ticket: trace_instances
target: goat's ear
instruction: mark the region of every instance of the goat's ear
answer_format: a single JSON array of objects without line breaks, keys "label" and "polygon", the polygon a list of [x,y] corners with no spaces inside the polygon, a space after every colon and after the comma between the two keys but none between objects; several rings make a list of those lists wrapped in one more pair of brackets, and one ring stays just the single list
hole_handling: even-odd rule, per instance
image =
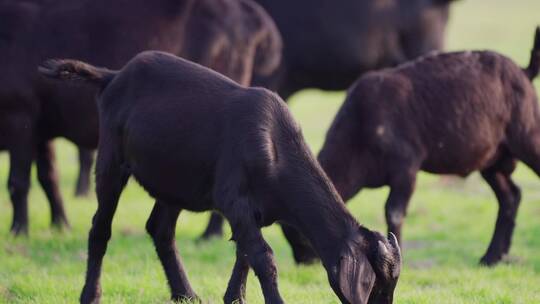
[{"label": "goat's ear", "polygon": [[338,278],[340,290],[343,296],[347,299],[348,303],[361,304],[367,303],[376,279],[376,275],[367,258],[364,254],[361,253],[355,256],[343,256],[340,261]]}]

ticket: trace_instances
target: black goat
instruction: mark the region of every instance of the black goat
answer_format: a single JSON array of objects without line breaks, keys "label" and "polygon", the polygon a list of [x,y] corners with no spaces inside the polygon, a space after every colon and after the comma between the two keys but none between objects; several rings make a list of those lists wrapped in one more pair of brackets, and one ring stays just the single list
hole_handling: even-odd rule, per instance
[{"label": "black goat", "polygon": [[[343,90],[350,86],[361,74],[371,70],[394,66],[432,51],[442,49],[444,44],[444,36],[449,13],[449,4],[453,0],[341,0],[337,2],[329,2],[325,0],[254,0],[264,7],[276,23],[283,37],[284,43],[282,67],[273,79],[275,88],[282,97],[286,99],[295,92],[305,88],[318,88],[326,90]],[[262,79],[262,84],[267,84],[270,80]]]},{"label": "black goat", "polygon": [[225,216],[231,225],[237,248],[237,258],[224,300],[228,303],[243,299],[246,278],[250,265],[259,279],[266,303],[283,303],[277,288],[277,272],[271,249],[262,237],[260,228],[279,220],[294,226],[309,239],[322,260],[332,287],[343,303],[391,303],[400,270],[400,250],[393,235],[388,239],[359,225],[350,214],[332,185],[312,155],[285,104],[278,96],[264,89],[242,87],[231,80],[206,68],[161,52],[142,52],[118,72],[94,67],[78,61],[68,60],[47,61],[39,70],[48,77],[71,80],[83,80],[100,88],[98,99],[100,131],[96,172],[96,186],[98,205],[89,237],[89,253],[86,283],[81,296],[81,303],[91,303],[100,296],[99,280],[101,264],[111,232],[111,224],[119,197],[128,178],[132,175],[157,200],[147,224],[147,230],[152,237],[169,282],[173,299],[196,298],[176,253],[174,237],[177,217],[182,209],[194,211],[217,210]]},{"label": "black goat", "polygon": [[[3,71],[0,76],[0,148],[10,152],[10,168],[8,184],[14,211],[11,231],[16,234],[28,232],[27,196],[29,191],[31,166],[34,158],[37,165],[38,178],[51,205],[52,223],[58,226],[68,225],[57,183],[57,173],[54,164],[54,151],[50,141],[57,137],[64,137],[84,149],[95,149],[98,141],[98,117],[94,98],[96,91],[92,86],[82,86],[66,89],[39,77],[35,67],[45,59],[58,57],[79,58],[97,64],[119,68],[139,52],[150,49],[166,51],[184,57],[215,69],[244,84],[248,84],[253,74],[268,74],[278,67],[281,56],[281,40],[273,23],[260,6],[249,0],[129,0],[113,0],[75,1],[46,0],[14,1],[0,1],[0,54]],[[91,160],[90,152],[81,155],[87,170],[83,175],[88,177]]]},{"label": "black goat", "polygon": [[[284,42],[282,63],[277,73],[262,77],[254,76],[253,85],[260,85],[277,91],[282,98],[286,99],[297,91],[307,88],[318,88],[328,90],[346,90],[363,72],[393,66],[414,59],[431,51],[443,49],[446,28],[451,0],[343,0],[331,2],[324,0],[254,0],[264,7],[276,23]],[[296,261],[300,263],[309,263],[315,259],[316,255],[302,237],[287,226],[282,226],[284,234],[293,246],[292,250]],[[222,218],[213,215],[203,237],[222,235]]]},{"label": "black goat", "polygon": [[540,67],[540,28],[537,28],[529,67],[523,70],[507,57],[490,51],[462,52],[430,55],[392,69],[370,73],[361,78],[350,88],[346,101],[338,113],[327,135],[325,143],[318,157],[321,165],[334,183],[342,198],[347,201],[363,187],[378,187],[389,185],[391,190],[386,205],[386,219],[389,230],[397,235],[399,240],[407,206],[414,189],[416,175],[419,170],[440,174],[454,174],[464,176],[478,170],[495,193],[499,203],[499,210],[492,242],[480,262],[489,265],[497,263],[509,250],[520,198],[520,190],[510,178],[518,158],[540,175],[540,115],[536,93],[531,81],[538,75]]}]

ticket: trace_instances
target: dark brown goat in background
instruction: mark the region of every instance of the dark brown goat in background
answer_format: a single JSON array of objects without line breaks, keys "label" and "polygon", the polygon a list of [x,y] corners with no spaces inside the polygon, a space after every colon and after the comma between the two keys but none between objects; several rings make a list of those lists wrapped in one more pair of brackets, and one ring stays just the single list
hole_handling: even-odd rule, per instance
[{"label": "dark brown goat in background", "polygon": [[54,151],[50,141],[55,137],[64,137],[83,149],[95,149],[98,142],[98,119],[94,96],[96,92],[95,88],[88,86],[66,88],[38,76],[36,66],[46,58],[78,58],[96,64],[119,68],[138,53],[145,50],[156,49],[183,56],[213,68],[244,84],[248,84],[253,74],[271,73],[279,65],[281,53],[281,40],[273,23],[261,7],[249,0],[159,0],[155,1],[137,0],[52,1],[46,6],[35,1],[0,1],[0,55],[3,71],[0,75],[0,148],[8,150],[10,154],[10,168],[8,184],[14,211],[11,231],[16,234],[28,232],[27,196],[30,184],[30,170],[34,157],[37,165],[38,178],[46,194],[51,206],[53,224],[59,226],[68,225],[57,183],[57,174],[54,162]]},{"label": "dark brown goat in background", "polygon": [[197,298],[190,285],[177,254],[174,235],[178,215],[182,209],[194,211],[217,210],[231,223],[233,238],[237,245],[237,258],[225,297],[225,303],[244,302],[245,284],[250,266],[260,281],[266,303],[283,303],[277,287],[277,271],[271,249],[262,236],[260,229],[279,220],[295,227],[308,238],[321,259],[332,288],[343,303],[359,304],[370,303],[391,303],[400,271],[401,258],[397,241],[392,234],[388,239],[359,225],[348,211],[331,183],[312,155],[286,105],[278,96],[264,89],[244,87],[217,73],[194,63],[160,52],[144,52],[134,58],[119,72],[98,68],[74,60],[55,60],[46,62],[40,69],[45,76],[67,80],[87,81],[100,88],[98,99],[100,130],[96,176],[98,206],[89,236],[88,266],[85,286],[81,296],[81,303],[93,303],[101,297],[99,280],[102,261],[111,232],[111,225],[120,195],[129,177],[133,176],[157,201],[147,223],[147,230],[152,237],[167,277],[174,300]]},{"label": "dark brown goat in background", "polygon": [[489,265],[497,263],[509,251],[517,212],[521,196],[520,191],[510,177],[516,166],[516,160],[521,160],[540,176],[540,115],[537,96],[531,81],[538,75],[540,67],[540,28],[537,28],[529,67],[523,70],[507,57],[490,51],[461,52],[430,55],[395,68],[367,74],[352,86],[328,133],[318,159],[346,202],[364,187],[372,188],[389,185],[390,192],[386,205],[386,219],[389,231],[394,232],[401,242],[401,229],[408,204],[414,189],[417,172],[421,170],[438,174],[453,174],[464,176],[478,170],[493,190],[499,202],[499,210],[492,242],[480,262]]}]

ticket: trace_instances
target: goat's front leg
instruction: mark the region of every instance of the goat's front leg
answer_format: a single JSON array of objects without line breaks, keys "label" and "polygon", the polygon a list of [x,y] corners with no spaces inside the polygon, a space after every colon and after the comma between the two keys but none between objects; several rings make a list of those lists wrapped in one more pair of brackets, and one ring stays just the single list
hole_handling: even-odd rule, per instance
[{"label": "goat's front leg", "polygon": [[88,246],[88,256],[86,278],[84,287],[80,297],[80,303],[99,303],[101,293],[100,280],[102,261],[106,251],[108,242],[111,236],[111,225],[120,195],[127,181],[129,175],[122,170],[120,164],[116,163],[111,155],[106,151],[100,152],[98,158],[96,173],[96,188],[98,203],[97,210],[93,218],[92,225],[89,235]]},{"label": "goat's front leg", "polygon": [[227,304],[237,303],[238,304],[245,304],[245,293],[247,277],[249,272],[249,263],[245,254],[244,254],[237,249],[236,254],[236,259],[232,274],[224,297],[224,303]]},{"label": "goat's front leg", "polygon": [[237,250],[244,254],[249,264],[258,278],[262,288],[265,302],[275,304],[284,302],[279,293],[277,279],[277,268],[274,260],[273,253],[270,247],[263,238],[259,227],[256,223],[255,217],[247,199],[240,198],[236,203],[230,204],[228,210],[223,210],[225,216],[231,225],[233,237],[237,244]]},{"label": "goat's front leg", "polygon": [[191,287],[180,259],[177,252],[175,241],[175,233],[176,225],[181,209],[162,202],[158,200],[155,204],[151,214],[147,222],[146,227],[147,231],[152,238],[158,255],[164,269],[171,291],[171,299],[174,301],[197,300],[199,299]]},{"label": "goat's front leg", "polygon": [[417,170],[409,169],[410,170],[404,169],[394,176],[392,178],[390,184],[390,193],[385,206],[385,214],[388,227],[388,231],[394,233],[396,236],[400,245],[402,245],[402,227],[410,199],[414,191]]},{"label": "goat's front leg", "polygon": [[498,263],[509,251],[513,232],[515,225],[515,221],[521,197],[519,188],[513,182],[510,175],[515,167],[515,161],[509,159],[511,171],[507,172],[496,167],[487,169],[482,171],[482,175],[493,190],[499,203],[499,209],[494,232],[491,242],[487,251],[479,263],[490,266]]}]

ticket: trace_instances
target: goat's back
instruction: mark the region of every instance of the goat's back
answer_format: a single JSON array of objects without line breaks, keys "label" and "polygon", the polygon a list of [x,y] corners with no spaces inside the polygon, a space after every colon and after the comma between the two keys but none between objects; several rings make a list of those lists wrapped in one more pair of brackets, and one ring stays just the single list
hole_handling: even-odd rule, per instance
[{"label": "goat's back", "polygon": [[197,204],[184,207],[192,210],[209,208],[197,203],[209,199],[219,163],[231,163],[241,166],[246,157],[243,148],[258,141],[253,138],[259,135],[261,126],[268,119],[267,104],[274,102],[266,90],[242,87],[224,76],[197,64],[160,52],[144,52],[137,56],[126,65],[103,91],[98,100],[101,134],[105,134],[102,144],[121,147],[122,155],[129,167],[131,172],[153,196]]},{"label": "goat's back", "polygon": [[374,146],[368,149],[382,151],[402,151],[405,155],[425,155],[424,169],[439,173],[467,174],[470,169],[486,166],[497,155],[500,144],[509,136],[508,131],[524,125],[537,124],[539,117],[534,89],[522,70],[508,58],[492,52],[464,52],[429,55],[398,67],[368,74],[360,79],[351,89],[341,116],[354,115],[358,123],[359,137],[367,143],[365,147]]}]

